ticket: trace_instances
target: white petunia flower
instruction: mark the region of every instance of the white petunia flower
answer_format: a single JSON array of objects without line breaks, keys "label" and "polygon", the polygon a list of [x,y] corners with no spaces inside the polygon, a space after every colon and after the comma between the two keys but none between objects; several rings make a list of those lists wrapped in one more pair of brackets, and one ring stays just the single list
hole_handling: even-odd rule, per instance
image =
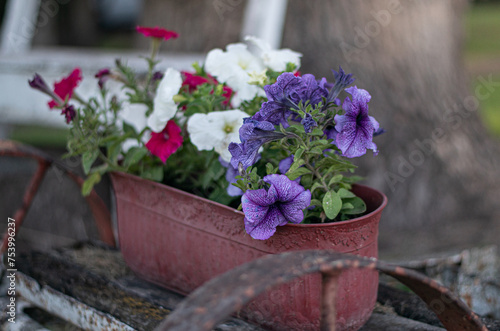
[{"label": "white petunia flower", "polygon": [[260,59],[248,51],[247,46],[241,43],[231,44],[226,47],[226,52],[220,49],[215,49],[209,52],[206,59],[205,66],[206,71],[211,75],[216,77],[219,82],[225,83],[236,92],[232,100],[233,106],[238,106],[241,101],[249,100],[253,99],[256,95],[264,96],[265,94],[262,88],[249,84],[249,73],[254,72],[260,72],[265,69]]},{"label": "white petunia flower", "polygon": [[265,41],[256,37],[252,36],[248,36],[244,39],[250,42],[257,47],[259,54],[260,58],[265,66],[273,70],[278,72],[286,70],[286,65],[290,62],[296,65],[297,70],[300,66],[300,59],[302,56],[302,54],[288,49],[282,49],[278,50],[272,49],[270,45]]},{"label": "white petunia flower", "polygon": [[155,132],[161,132],[164,128],[167,122],[175,116],[177,110],[177,106],[174,101],[173,98],[178,92],[182,85],[182,80],[180,72],[172,68],[168,68],[158,86],[155,97],[153,101],[154,103],[153,112],[148,119],[147,125]]},{"label": "white petunia flower", "polygon": [[[128,102],[124,102],[122,105],[122,111],[119,112],[119,117],[122,121],[122,123],[126,123],[129,125],[133,126],[137,133],[141,132],[146,128],[147,124],[147,119],[145,114],[148,109],[146,105],[142,104],[131,104]],[[122,145],[122,149],[125,153],[132,147],[139,146],[137,139],[126,139]],[[146,135],[143,135],[143,140],[145,143],[147,139]]]},{"label": "white petunia flower", "polygon": [[243,124],[243,119],[251,116],[241,110],[235,109],[236,110],[219,111],[211,112],[207,114],[196,113],[190,117],[187,123],[187,129],[192,143],[196,146],[198,150],[215,150],[221,157],[224,161],[229,162],[231,157],[228,147],[231,142],[240,143],[239,133],[239,129]]}]

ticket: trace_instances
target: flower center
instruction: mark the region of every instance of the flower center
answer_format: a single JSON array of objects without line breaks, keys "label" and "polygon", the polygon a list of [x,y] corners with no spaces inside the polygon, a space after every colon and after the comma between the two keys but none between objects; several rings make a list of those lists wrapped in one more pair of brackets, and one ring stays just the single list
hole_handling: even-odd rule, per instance
[{"label": "flower center", "polygon": [[248,66],[248,63],[244,62],[246,61],[240,60],[239,59],[238,64],[242,69],[246,70]]},{"label": "flower center", "polygon": [[165,132],[164,131],[163,136],[165,140],[169,140],[169,134]]},{"label": "flower center", "polygon": [[230,124],[226,124],[224,127],[224,129],[223,129],[225,133],[230,134],[228,133],[232,133],[234,128]]},{"label": "flower center", "polygon": [[363,118],[363,117],[361,113],[357,115],[356,120],[356,124],[359,126],[360,125]]}]

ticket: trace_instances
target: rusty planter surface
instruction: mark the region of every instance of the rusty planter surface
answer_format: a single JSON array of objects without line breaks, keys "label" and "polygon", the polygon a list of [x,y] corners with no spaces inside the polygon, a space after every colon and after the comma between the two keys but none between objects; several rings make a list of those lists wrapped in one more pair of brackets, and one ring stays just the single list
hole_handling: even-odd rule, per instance
[{"label": "rusty planter surface", "polygon": [[[366,202],[369,214],[349,221],[324,224],[303,224],[281,226],[269,240],[253,240],[244,230],[243,213],[222,205],[167,186],[122,173],[111,173],[115,193],[120,247],[126,263],[140,277],[164,287],[187,295],[208,280],[240,265],[265,255],[297,250],[324,249],[374,258],[378,257],[378,222],[388,199],[381,193],[363,185],[355,185],[353,191]],[[321,295],[322,291],[320,275],[315,274],[270,290],[247,305],[239,314],[252,322],[274,330],[317,330],[320,326]],[[336,309],[338,330],[356,330],[368,320],[376,301],[378,281],[378,273],[373,270],[353,270],[344,271],[339,277]]]}]

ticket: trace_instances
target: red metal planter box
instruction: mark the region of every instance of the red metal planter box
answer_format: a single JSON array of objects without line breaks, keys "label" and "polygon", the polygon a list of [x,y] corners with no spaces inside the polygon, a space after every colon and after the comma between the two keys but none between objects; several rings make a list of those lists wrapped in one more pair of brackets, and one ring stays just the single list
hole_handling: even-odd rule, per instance
[{"label": "red metal planter box", "polygon": [[[264,241],[252,239],[244,230],[243,213],[222,205],[167,186],[122,173],[111,173],[115,193],[120,247],[126,263],[140,277],[164,287],[187,294],[208,280],[237,266],[265,255],[295,250],[314,249],[326,249],[376,258],[378,254],[377,238],[379,219],[388,199],[378,191],[362,185],[355,185],[353,191],[366,202],[369,213],[362,217],[348,221],[324,224],[287,225],[279,228],[270,239]],[[320,275],[311,275],[263,294],[248,305],[239,315],[273,330],[319,330],[321,284]],[[339,330],[356,330],[368,320],[376,301],[378,282],[378,273],[370,270],[349,270],[340,275],[337,299],[337,325]]]}]

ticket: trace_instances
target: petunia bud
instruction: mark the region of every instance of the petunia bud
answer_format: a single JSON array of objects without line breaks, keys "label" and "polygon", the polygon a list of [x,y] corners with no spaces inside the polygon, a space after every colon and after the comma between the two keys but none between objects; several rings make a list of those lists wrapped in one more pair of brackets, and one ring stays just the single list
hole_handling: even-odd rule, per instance
[{"label": "petunia bud", "polygon": [[62,110],[61,114],[65,116],[66,120],[67,125],[68,124],[73,120],[76,115],[76,112],[73,105],[65,105]]},{"label": "petunia bud", "polygon": [[38,90],[48,95],[54,99],[58,99],[59,98],[46,83],[40,75],[36,73],[33,78],[32,80],[28,80],[29,85],[33,88]]}]

